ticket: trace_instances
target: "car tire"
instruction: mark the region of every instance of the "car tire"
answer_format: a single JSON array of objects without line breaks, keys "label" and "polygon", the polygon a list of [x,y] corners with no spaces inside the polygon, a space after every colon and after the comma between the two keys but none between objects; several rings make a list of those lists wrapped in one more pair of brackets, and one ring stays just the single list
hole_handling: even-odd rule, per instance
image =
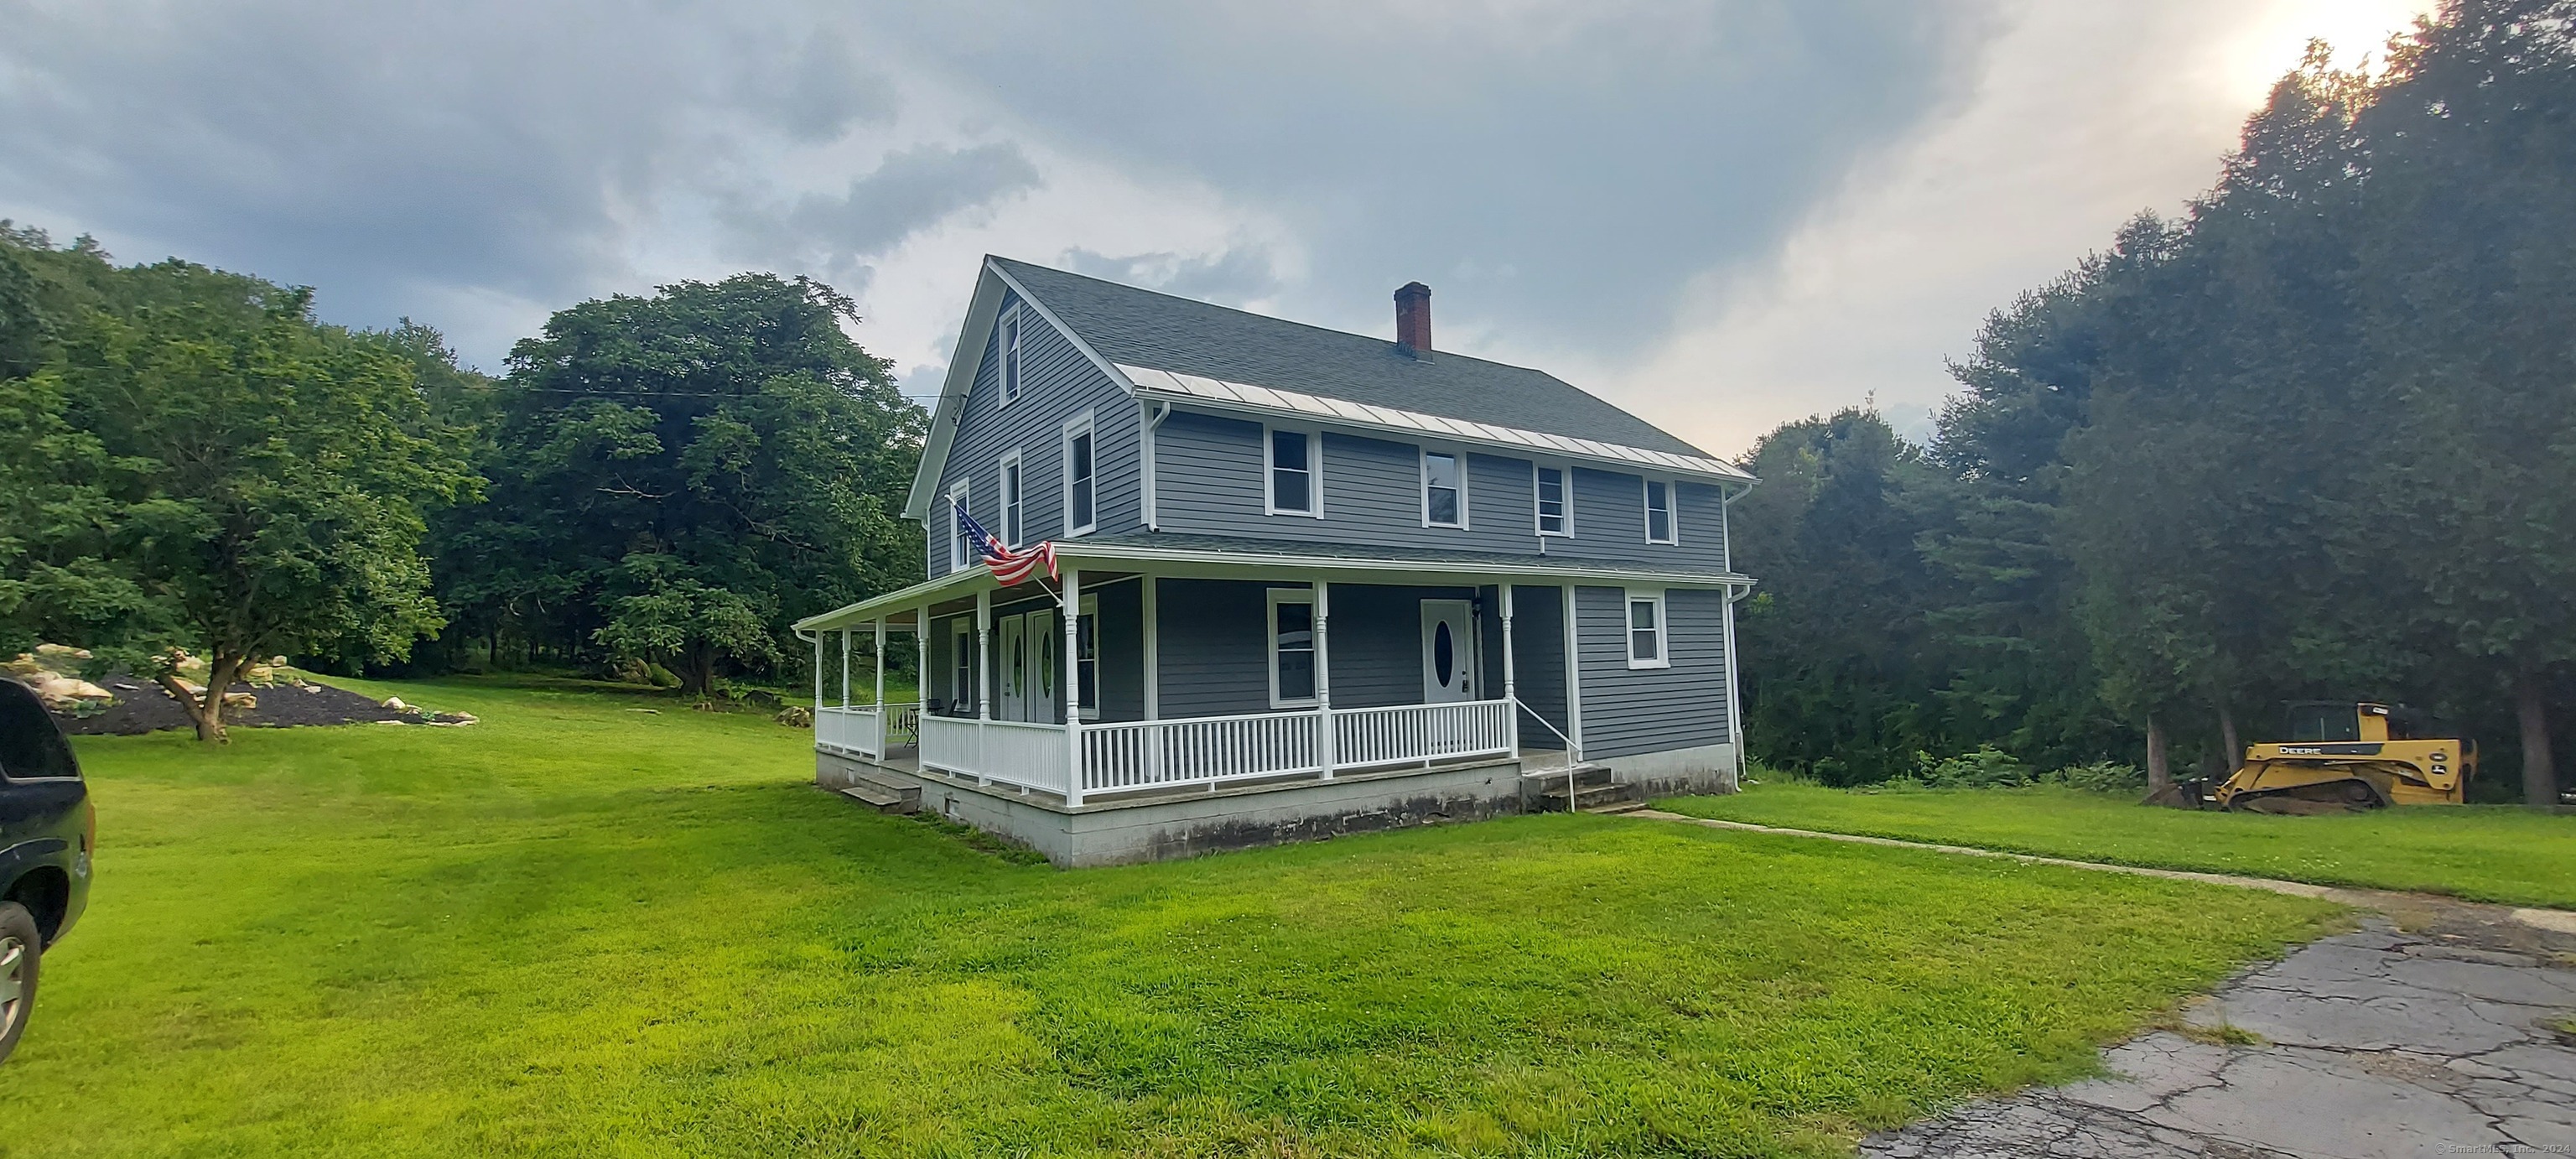
[{"label": "car tire", "polygon": [[42,940],[32,913],[18,903],[0,902],[0,1061],[7,1060],[23,1034],[35,1004],[40,969]]}]

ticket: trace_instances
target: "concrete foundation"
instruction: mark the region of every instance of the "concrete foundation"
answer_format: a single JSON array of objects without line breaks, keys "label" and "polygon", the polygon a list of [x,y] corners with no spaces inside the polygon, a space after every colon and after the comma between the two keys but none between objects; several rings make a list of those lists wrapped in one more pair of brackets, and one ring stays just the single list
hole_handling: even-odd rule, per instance
[{"label": "concrete foundation", "polygon": [[[1523,763],[1500,758],[1440,766],[1342,774],[1329,781],[1312,778],[1100,800],[1069,808],[1055,796],[918,768],[906,760],[876,761],[818,752],[816,783],[829,789],[849,787],[858,777],[918,789],[920,809],[1033,848],[1061,867],[1085,867],[1175,859],[1207,853],[1434,823],[1476,820],[1531,811],[1547,784],[1541,770],[1563,768],[1563,753],[1548,753]],[[1636,783],[1645,796],[1734,790],[1733,760],[1729,746],[1602,760],[1622,783]]]}]

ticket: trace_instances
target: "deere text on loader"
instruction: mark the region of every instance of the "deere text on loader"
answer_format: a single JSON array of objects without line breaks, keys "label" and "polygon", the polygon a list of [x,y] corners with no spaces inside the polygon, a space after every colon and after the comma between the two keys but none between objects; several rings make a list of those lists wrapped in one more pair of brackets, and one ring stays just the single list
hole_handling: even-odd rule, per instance
[{"label": "deere text on loader", "polygon": [[2240,767],[2213,788],[2206,781],[2194,782],[2185,790],[2192,803],[2202,808],[2279,813],[2313,813],[2368,809],[2392,805],[2461,804],[2476,767],[2476,746],[2469,739],[2420,737],[2421,726],[2409,710],[2382,704],[2309,702],[2289,705],[2288,740],[2247,746]]}]

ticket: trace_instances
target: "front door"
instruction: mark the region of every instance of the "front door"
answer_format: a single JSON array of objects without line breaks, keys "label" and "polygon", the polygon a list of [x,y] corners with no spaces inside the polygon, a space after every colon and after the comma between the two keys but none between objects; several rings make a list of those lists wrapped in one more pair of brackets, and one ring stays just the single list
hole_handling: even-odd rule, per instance
[{"label": "front door", "polygon": [[1475,699],[1476,648],[1471,603],[1463,600],[1423,600],[1421,608],[1424,703],[1449,703]]},{"label": "front door", "polygon": [[1000,693],[997,718],[1012,721],[1028,720],[1028,667],[1024,636],[1025,621],[1021,616],[1014,615],[998,618],[998,661]]},{"label": "front door", "polygon": [[1057,723],[1055,693],[1061,669],[1059,659],[1060,635],[1050,611],[1027,612],[1028,630],[1028,712],[1017,719],[1045,723]]}]

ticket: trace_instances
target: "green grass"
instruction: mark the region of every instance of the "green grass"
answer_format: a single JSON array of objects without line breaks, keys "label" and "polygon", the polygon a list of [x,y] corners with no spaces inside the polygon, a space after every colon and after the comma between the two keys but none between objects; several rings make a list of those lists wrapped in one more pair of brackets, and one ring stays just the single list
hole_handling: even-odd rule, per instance
[{"label": "green grass", "polygon": [[1851,1137],[1978,1091],[2087,1073],[2097,1043],[2124,1036],[2236,967],[2337,920],[2325,903],[2200,885],[1588,816],[1523,818],[1120,869],[1064,872],[999,856],[931,823],[867,813],[810,786],[809,736],[747,713],[637,712],[635,697],[450,681],[361,687],[482,717],[480,726],[246,730],[219,752],[172,735],[84,740],[102,838],[91,913],[49,960],[40,1017],[0,1082],[0,1154],[36,1155],[869,1154],[1835,1154]]},{"label": "green grass", "polygon": [[2576,908],[2576,816],[2553,815],[2511,806],[2403,807],[2358,814],[2294,816],[2182,811],[2138,805],[2126,798],[2057,788],[1836,790],[1798,782],[1777,782],[1730,796],[1681,798],[1661,803],[1675,812],[1776,826],[1929,841],[2121,864],[2242,874],[2330,885],[2440,893],[2495,903]]}]

